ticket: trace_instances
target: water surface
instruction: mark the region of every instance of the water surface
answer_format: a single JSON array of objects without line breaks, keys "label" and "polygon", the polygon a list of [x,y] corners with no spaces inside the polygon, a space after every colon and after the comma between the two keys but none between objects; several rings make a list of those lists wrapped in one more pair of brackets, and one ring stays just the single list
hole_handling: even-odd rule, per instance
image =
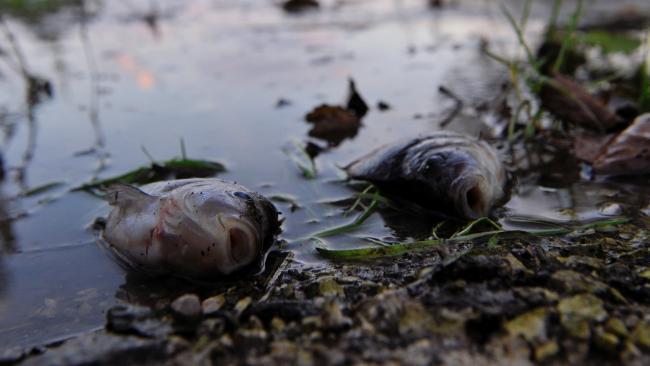
[{"label": "water surface", "polygon": [[[278,203],[285,216],[283,238],[291,240],[349,220],[341,215],[342,208],[325,202],[349,197],[355,192],[341,182],[340,166],[378,145],[405,136],[436,130],[455,103],[437,91],[442,84],[462,96],[468,106],[448,128],[477,135],[488,118],[470,107],[494,100],[506,76],[504,68],[480,53],[480,44],[487,40],[494,51],[507,55],[517,53],[516,38],[494,1],[456,1],[441,10],[428,9],[425,1],[388,0],[324,1],[321,10],[297,15],[285,13],[271,1],[218,0],[84,1],[60,0],[45,9],[3,5],[0,9],[4,22],[0,38],[0,121],[5,177],[0,186],[0,232],[4,254],[0,260],[0,348],[40,344],[102,327],[105,309],[117,301],[116,294],[125,283],[125,274],[97,246],[90,224],[107,210],[101,201],[85,193],[68,190],[96,177],[109,177],[149,163],[143,147],[156,159],[164,160],[180,155],[179,139],[184,139],[189,157],[222,161],[229,170],[219,177],[234,180],[268,195],[292,194],[302,207],[292,213],[286,204]],[[545,168],[546,175],[574,176],[561,184],[545,183],[544,175],[527,181],[507,207],[513,212],[564,219],[597,216],[599,205],[615,202],[644,202],[648,194],[642,183],[577,182],[581,167],[569,163],[569,167]],[[372,108],[357,135],[317,157],[318,179],[306,181],[284,150],[308,140],[304,115],[319,103],[343,103],[351,76]],[[330,242],[330,246],[360,245],[360,236],[409,236],[409,232],[396,232],[381,215],[374,215],[362,231]],[[533,40],[540,35],[548,15],[549,2],[536,3],[526,32]],[[327,265],[314,254],[312,243],[298,242],[288,246],[305,265]],[[27,89],[30,76],[50,83],[51,89],[30,96]],[[19,194],[52,182],[63,183],[41,194],[25,197]],[[374,107],[381,99],[392,107],[383,113]],[[508,2],[514,13],[520,13],[521,1]],[[277,100],[286,99],[290,104],[278,109]]]}]

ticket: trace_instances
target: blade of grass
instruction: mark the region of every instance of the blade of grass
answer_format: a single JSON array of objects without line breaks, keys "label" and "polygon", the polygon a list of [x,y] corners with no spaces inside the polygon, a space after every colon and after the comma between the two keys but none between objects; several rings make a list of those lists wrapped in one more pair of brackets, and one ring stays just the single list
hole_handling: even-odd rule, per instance
[{"label": "blade of grass", "polygon": [[445,244],[449,244],[465,242],[479,242],[487,239],[488,242],[500,239],[518,238],[527,236],[540,237],[561,235],[600,227],[625,224],[631,220],[627,218],[615,218],[611,219],[601,220],[565,228],[551,228],[532,231],[512,230],[497,230],[459,236],[448,239],[438,239],[419,241],[407,243],[397,243],[388,247],[368,247],[352,249],[333,250],[322,247],[316,247],[317,252],[325,258],[333,259],[354,260],[364,260],[390,256],[394,256],[416,251],[424,250],[431,247]]},{"label": "blade of grass", "polygon": [[524,49],[526,54],[527,61],[531,66],[535,64],[535,58],[531,50],[526,41],[522,30],[520,26],[515,19],[511,13],[504,4],[501,4],[501,9],[504,14],[508,20],[511,26],[515,32],[517,36],[518,40],[520,44]]},{"label": "blade of grass", "polygon": [[564,56],[566,52],[569,48],[574,39],[576,29],[582,13],[583,4],[583,0],[578,0],[576,5],[576,9],[572,15],[570,23],[561,45],[561,47],[557,58],[552,68],[553,72],[558,72],[560,68],[564,62]]},{"label": "blade of grass", "polygon": [[479,224],[485,222],[489,224],[498,230],[500,230],[503,228],[498,224],[494,222],[494,221],[487,217],[481,217],[471,222],[462,229],[461,229],[452,235],[451,238],[462,236],[469,234],[474,227]]},{"label": "blade of grass", "polygon": [[180,138],[180,143],[181,157],[183,160],[187,159],[187,156],[185,143],[183,138]]},{"label": "blade of grass", "polygon": [[347,218],[347,215],[353,211],[361,204],[361,200],[363,199],[363,195],[368,193],[374,186],[370,184],[359,194],[351,207],[344,212],[343,216]]},{"label": "blade of grass", "polygon": [[373,200],[366,210],[362,213],[351,223],[328,229],[312,234],[311,237],[319,237],[321,238],[336,235],[355,230],[359,227],[376,211],[379,200]]}]

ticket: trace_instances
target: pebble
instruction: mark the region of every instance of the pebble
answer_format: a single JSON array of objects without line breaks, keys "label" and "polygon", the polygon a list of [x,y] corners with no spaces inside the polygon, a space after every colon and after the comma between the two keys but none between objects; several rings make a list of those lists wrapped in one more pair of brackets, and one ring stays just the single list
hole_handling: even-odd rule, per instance
[{"label": "pebble", "polygon": [[210,315],[215,313],[219,311],[225,302],[225,298],[223,294],[213,296],[206,299],[201,303],[202,310],[204,315]]},{"label": "pebble", "polygon": [[171,308],[174,313],[185,320],[196,320],[201,317],[202,313],[201,301],[197,295],[193,294],[186,294],[179,297],[171,303]]},{"label": "pebble", "polygon": [[623,213],[623,209],[621,205],[622,204],[610,202],[600,206],[599,208],[599,212],[603,215],[608,216],[615,216],[620,215]]}]

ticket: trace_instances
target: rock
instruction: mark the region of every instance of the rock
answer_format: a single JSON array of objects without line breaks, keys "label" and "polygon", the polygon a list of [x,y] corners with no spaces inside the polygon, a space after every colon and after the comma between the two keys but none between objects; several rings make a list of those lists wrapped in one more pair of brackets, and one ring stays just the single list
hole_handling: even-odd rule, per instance
[{"label": "rock", "polygon": [[550,341],[534,348],[534,356],[536,361],[542,362],[557,354],[560,349],[558,344],[554,341]]},{"label": "rock", "polygon": [[225,302],[225,298],[223,294],[213,296],[206,299],[201,303],[202,311],[204,315],[208,316],[215,313],[221,309]]},{"label": "rock", "polygon": [[558,270],[551,277],[554,286],[570,293],[585,292],[605,292],[608,288],[606,284],[597,280],[591,278],[575,271],[569,270]]},{"label": "rock", "polygon": [[602,300],[595,296],[590,294],[579,294],[574,296],[560,300],[557,306],[560,316],[560,320],[563,326],[569,334],[576,338],[583,339],[588,339],[590,335],[590,323],[596,321],[598,322],[603,320],[607,317],[607,313],[604,308]]},{"label": "rock", "polygon": [[548,308],[539,308],[518,316],[505,323],[504,327],[510,336],[520,336],[529,342],[545,340],[546,338],[546,322],[548,315]]},{"label": "rock", "polygon": [[22,348],[18,347],[13,347],[3,350],[0,354],[0,366],[8,365],[12,365],[17,363],[22,360],[25,356],[25,352]]},{"label": "rock", "polygon": [[158,363],[170,356],[166,351],[166,344],[164,340],[150,339],[144,339],[133,336],[125,336],[106,334],[92,334],[71,340],[56,348],[50,349],[43,354],[27,359],[22,365],[29,366],[39,366],[66,365],[70,366],[93,365],[117,365],[150,364]]},{"label": "rock", "polygon": [[344,290],[342,286],[337,283],[336,279],[332,276],[324,276],[319,278],[305,289],[305,293],[309,298],[313,298],[319,296],[327,297],[344,296]]},{"label": "rock", "polygon": [[617,318],[609,318],[607,322],[605,324],[605,329],[610,333],[617,335],[621,337],[627,337],[629,333],[623,321]]},{"label": "rock", "polygon": [[340,303],[336,299],[331,299],[326,302],[323,307],[322,321],[325,328],[329,330],[335,330],[333,331],[348,329],[352,324],[352,320],[343,314]]},{"label": "rock", "polygon": [[233,309],[238,317],[249,307],[252,302],[252,298],[249,296],[239,300],[235,305]]},{"label": "rock", "polygon": [[107,319],[106,328],[111,331],[116,333],[137,335],[145,337],[162,337],[168,334],[172,331],[171,326],[160,319],[155,317],[153,311],[149,308],[140,306],[123,304],[115,306],[109,309],[107,313]]},{"label": "rock", "polygon": [[201,318],[202,312],[201,302],[198,296],[194,294],[186,294],[181,296],[174,300],[171,304],[171,308],[174,314],[179,320],[188,321],[195,321]]},{"label": "rock", "polygon": [[604,351],[612,353],[615,352],[619,344],[619,340],[617,336],[611,333],[605,331],[600,327],[596,330],[594,338],[594,342],[596,346]]},{"label": "rock", "polygon": [[399,318],[398,325],[398,331],[400,335],[404,335],[411,334],[417,336],[421,336],[434,329],[435,325],[433,318],[430,313],[426,310],[420,302],[410,301],[406,298]]},{"label": "rock", "polygon": [[635,343],[645,349],[650,351],[650,323],[642,321],[636,326],[631,336]]},{"label": "rock", "polygon": [[599,212],[603,215],[608,216],[617,216],[622,214],[623,212],[623,208],[621,204],[619,203],[610,202],[600,206],[599,208]]},{"label": "rock", "polygon": [[107,311],[107,322],[106,327],[110,330],[119,333],[128,333],[133,331],[133,323],[149,318],[154,314],[150,308],[134,305],[125,305],[118,305],[111,308]]}]

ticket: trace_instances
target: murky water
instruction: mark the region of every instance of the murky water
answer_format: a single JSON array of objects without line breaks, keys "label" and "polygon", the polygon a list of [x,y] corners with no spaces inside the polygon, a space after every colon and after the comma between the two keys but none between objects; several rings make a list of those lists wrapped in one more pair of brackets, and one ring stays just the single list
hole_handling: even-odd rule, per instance
[{"label": "murky water", "polygon": [[[123,1],[60,1],[46,9],[35,6],[28,11],[17,5],[0,5],[4,24],[0,29],[0,123],[6,176],[0,187],[0,231],[4,255],[0,260],[0,349],[16,345],[34,345],[102,327],[105,309],[116,300],[116,293],[125,282],[125,274],[97,247],[89,224],[106,211],[103,203],[89,194],[69,190],[96,177],[109,177],[148,163],[143,147],[156,159],[164,160],[180,155],[179,140],[184,139],[189,157],[223,161],[229,170],[220,177],[237,181],[264,194],[292,194],[302,207],[292,213],[286,204],[278,203],[285,216],[283,238],[291,240],[350,219],[341,216],[341,207],[324,202],[352,196],[353,191],[340,182],[341,172],[338,167],[376,146],[399,137],[437,129],[454,102],[437,91],[444,84],[471,104],[492,100],[505,76],[503,68],[478,51],[483,38],[498,52],[511,53],[516,47],[514,35],[493,1],[457,1],[443,10],[429,10],[425,1],[411,0],[326,1],[320,11],[297,15],[286,14],[271,1],[214,0]],[[393,108],[383,112],[373,107],[358,134],[317,157],[318,179],[305,180],[284,150],[308,140],[304,115],[319,103],[341,104],[347,94],[347,78],[353,76],[361,93],[372,107],[382,100]],[[646,202],[644,182],[620,184],[597,182],[546,184],[542,176],[521,188],[508,206],[513,212],[559,218],[590,217],[598,214],[598,206],[610,202]],[[397,222],[375,214],[361,232],[330,242],[334,247],[359,243],[358,236],[409,236],[385,226]],[[476,134],[483,128],[475,113],[464,111],[448,128]],[[533,39],[543,28],[549,5],[536,3],[527,30]],[[289,246],[306,265],[321,263],[310,243],[297,242]],[[50,82],[51,96],[44,90],[30,97],[27,88],[27,74]],[[579,165],[546,170],[552,175],[579,177]],[[26,191],[52,182],[63,183],[38,195],[20,196]],[[509,6],[518,14],[522,4],[515,0]],[[279,98],[291,101],[288,106],[276,108]]]}]

